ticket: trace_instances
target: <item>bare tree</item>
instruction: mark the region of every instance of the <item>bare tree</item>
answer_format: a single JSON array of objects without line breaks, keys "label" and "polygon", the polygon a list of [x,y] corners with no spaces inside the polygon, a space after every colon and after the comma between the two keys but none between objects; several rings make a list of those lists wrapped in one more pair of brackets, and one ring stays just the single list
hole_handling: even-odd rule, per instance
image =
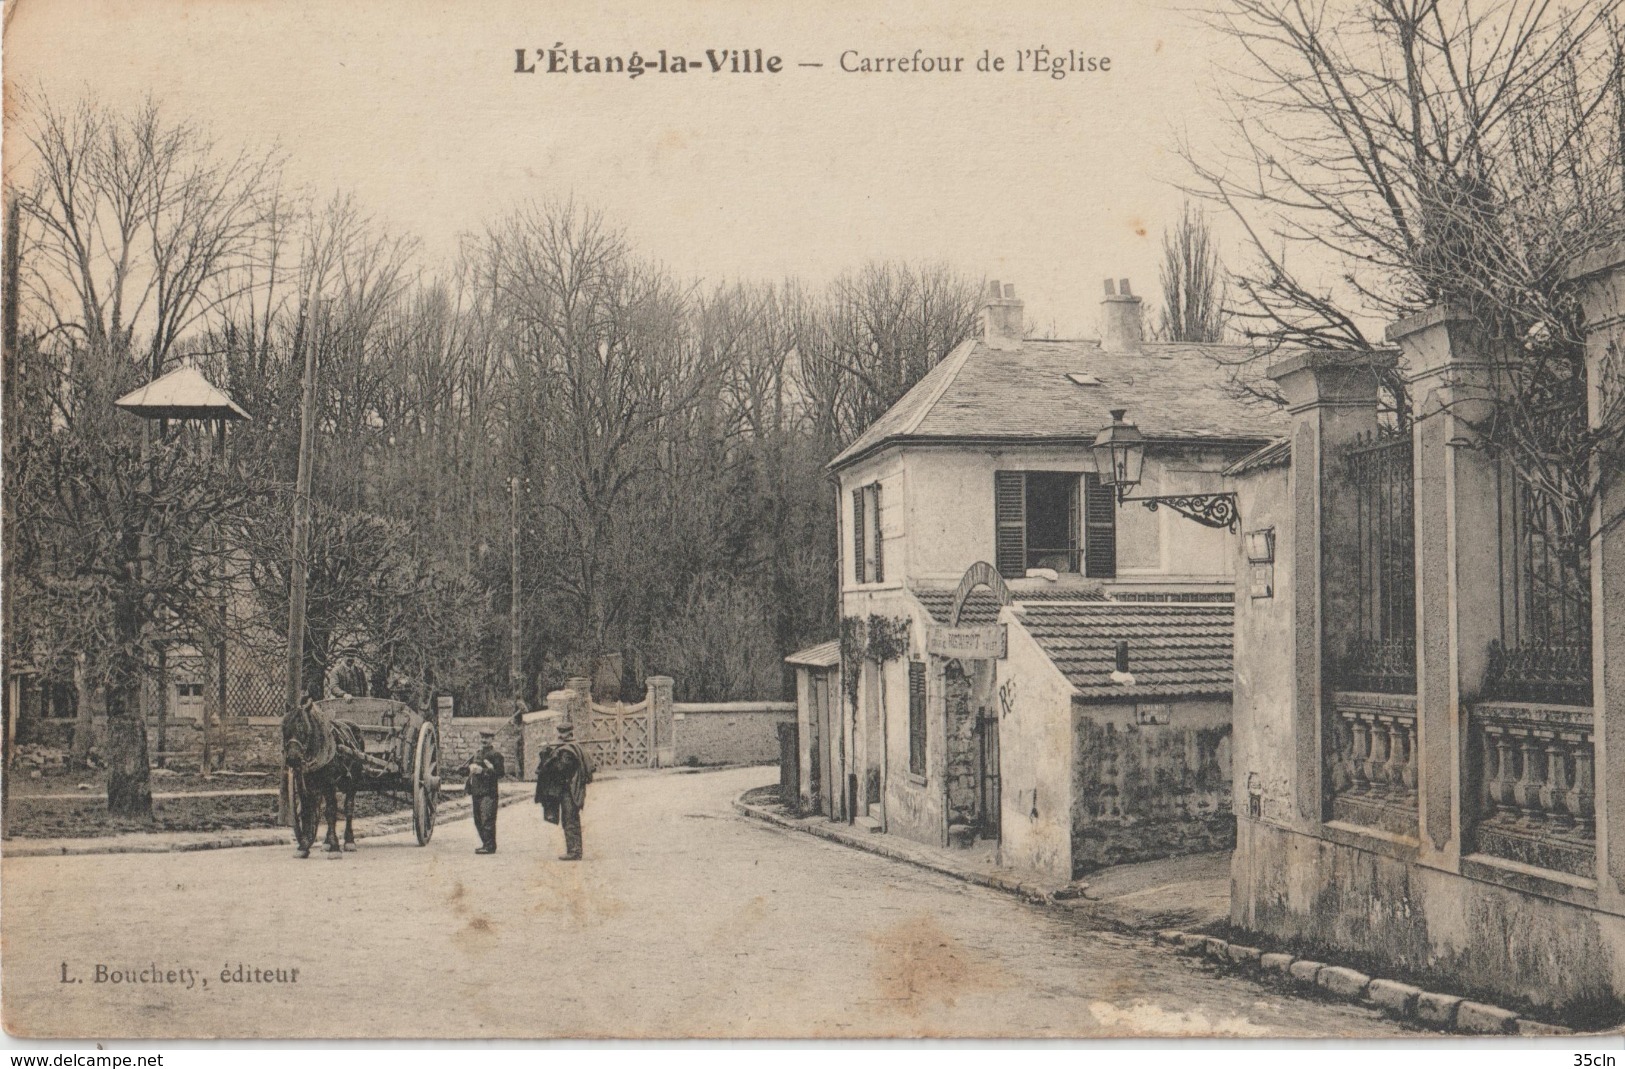
[{"label": "bare tree", "polygon": [[[1229,96],[1232,138],[1227,154],[1200,158],[1186,149],[1197,180],[1192,189],[1226,207],[1248,235],[1254,263],[1236,275],[1236,320],[1250,336],[1275,342],[1350,349],[1380,349],[1361,323],[1393,320],[1432,305],[1452,304],[1483,326],[1483,346],[1505,385],[1493,416],[1479,428],[1482,446],[1506,460],[1551,526],[1544,534],[1580,569],[1596,492],[1593,464],[1608,472],[1625,428],[1589,429],[1584,414],[1584,359],[1574,294],[1561,280],[1575,258],[1625,237],[1625,60],[1617,0],[1602,0],[1568,9],[1548,0],[1515,0],[1491,6],[1460,0],[1225,0],[1213,23],[1240,43],[1248,60]],[[1401,371],[1380,373],[1401,423],[1411,414]]]},{"label": "bare tree", "polygon": [[1160,278],[1163,300],[1159,333],[1162,340],[1181,342],[1218,342],[1223,340],[1226,328],[1225,304],[1227,289],[1225,274],[1205,214],[1186,201],[1179,223],[1173,228],[1164,230]]},{"label": "bare tree", "polygon": [[49,544],[17,586],[34,596],[24,624],[7,636],[8,658],[65,641],[90,657],[86,677],[107,682],[109,808],[114,814],[151,818],[146,741],[137,698],[147,676],[144,645],[177,621],[205,627],[213,615],[196,612],[214,565],[206,559],[211,525],[242,501],[242,488],[174,442],[148,442],[148,430],[110,407],[120,392],[163,372],[180,338],[230,294],[238,269],[251,254],[268,208],[276,199],[277,161],[273,155],[225,154],[193,125],[169,120],[151,100],[124,112],[91,100],[64,110],[41,98],[23,137],[27,147],[18,169],[29,177],[16,195],[25,222],[19,286],[32,344],[49,365],[50,432],[7,458],[17,476],[7,500],[19,509],[9,533],[12,545]]}]

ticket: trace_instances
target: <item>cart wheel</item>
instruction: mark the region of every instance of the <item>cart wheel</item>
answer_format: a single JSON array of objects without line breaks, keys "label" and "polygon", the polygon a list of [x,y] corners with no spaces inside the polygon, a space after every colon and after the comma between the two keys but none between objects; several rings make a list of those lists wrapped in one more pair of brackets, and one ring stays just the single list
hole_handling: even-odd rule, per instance
[{"label": "cart wheel", "polygon": [[413,825],[417,844],[423,846],[429,842],[433,832],[440,785],[438,736],[433,724],[424,723],[419,729],[412,777],[413,797]]}]

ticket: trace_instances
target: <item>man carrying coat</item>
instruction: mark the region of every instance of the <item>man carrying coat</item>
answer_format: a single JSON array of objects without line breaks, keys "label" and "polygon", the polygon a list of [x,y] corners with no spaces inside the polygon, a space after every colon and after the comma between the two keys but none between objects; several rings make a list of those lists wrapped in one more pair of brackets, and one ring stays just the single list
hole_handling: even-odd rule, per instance
[{"label": "man carrying coat", "polygon": [[496,853],[496,833],[499,785],[505,773],[503,756],[494,747],[495,731],[480,731],[481,747],[468,764],[466,789],[472,800],[474,822],[482,843],[475,853],[488,855]]},{"label": "man carrying coat", "polygon": [[567,851],[559,860],[574,861],[582,859],[582,836],[580,812],[584,805],[586,787],[591,778],[591,768],[584,752],[573,740],[573,726],[567,719],[558,725],[558,743],[543,748],[539,753],[535,800],[543,806],[544,820],[562,825]]}]

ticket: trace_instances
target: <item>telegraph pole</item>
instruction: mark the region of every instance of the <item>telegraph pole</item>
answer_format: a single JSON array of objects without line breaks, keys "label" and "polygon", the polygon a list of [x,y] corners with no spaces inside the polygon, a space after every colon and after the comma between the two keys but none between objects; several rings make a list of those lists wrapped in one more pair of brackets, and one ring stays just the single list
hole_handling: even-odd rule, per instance
[{"label": "telegraph pole", "polygon": [[312,265],[312,278],[304,327],[304,360],[301,403],[301,429],[293,515],[288,646],[287,705],[285,715],[291,715],[299,709],[303,691],[303,670],[310,501],[314,443],[316,376],[316,339],[318,304],[318,278],[316,267]]},{"label": "telegraph pole", "polygon": [[510,483],[511,572],[510,643],[510,687],[512,698],[523,700],[523,676],[521,658],[521,629],[520,610],[521,587],[520,564],[520,516],[519,507],[520,477],[515,474]]}]

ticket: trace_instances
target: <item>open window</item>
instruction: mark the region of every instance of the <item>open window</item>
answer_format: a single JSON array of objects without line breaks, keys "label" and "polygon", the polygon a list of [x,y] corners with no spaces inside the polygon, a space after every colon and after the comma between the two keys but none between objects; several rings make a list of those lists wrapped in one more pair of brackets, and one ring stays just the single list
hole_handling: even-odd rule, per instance
[{"label": "open window", "polygon": [[1006,578],[1021,578],[1030,569],[1040,568],[1098,578],[1115,578],[1115,526],[1116,504],[1109,487],[1102,486],[1095,473],[1034,471],[995,473],[996,546],[995,557],[997,570]]}]

